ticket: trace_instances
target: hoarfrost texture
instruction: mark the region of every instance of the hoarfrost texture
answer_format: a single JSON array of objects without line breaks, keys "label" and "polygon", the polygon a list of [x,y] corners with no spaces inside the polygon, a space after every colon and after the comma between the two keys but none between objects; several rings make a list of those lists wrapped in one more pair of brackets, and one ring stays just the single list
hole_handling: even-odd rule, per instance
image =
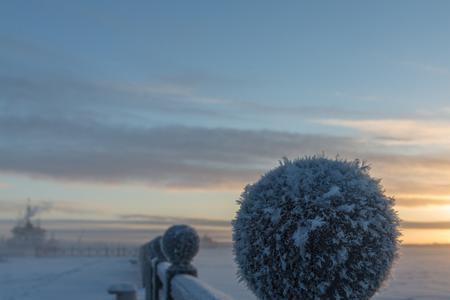
[{"label": "hoarfrost texture", "polygon": [[240,208],[233,223],[233,234],[235,258],[238,265],[238,275],[256,295],[260,299],[338,299],[353,299],[362,300],[371,298],[389,274],[393,262],[397,255],[399,234],[398,230],[399,220],[397,214],[393,208],[394,199],[385,196],[379,180],[370,178],[368,166],[358,160],[348,161],[315,156],[291,161],[284,159],[279,166],[266,174],[256,183],[247,186],[238,201]]},{"label": "hoarfrost texture", "polygon": [[199,250],[199,246],[200,240],[196,230],[191,227],[187,225],[173,225],[165,232],[162,238],[162,250],[166,258],[168,258],[171,263],[178,265],[189,265],[192,260]]}]

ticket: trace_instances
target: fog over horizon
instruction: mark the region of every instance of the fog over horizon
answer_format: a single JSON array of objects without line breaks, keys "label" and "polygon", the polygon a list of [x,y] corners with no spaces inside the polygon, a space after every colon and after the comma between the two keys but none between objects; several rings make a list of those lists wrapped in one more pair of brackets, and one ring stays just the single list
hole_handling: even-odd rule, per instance
[{"label": "fog over horizon", "polygon": [[[232,231],[231,225],[232,220],[222,220],[195,218],[190,218],[167,216],[157,216],[142,214],[120,215],[115,218],[97,219],[65,219],[45,218],[45,214],[38,214],[32,220],[33,223],[38,225],[45,229],[48,237],[54,238],[61,242],[81,242],[89,244],[116,244],[139,245],[144,243],[164,233],[167,228],[174,224],[187,224],[196,228],[201,236],[207,236],[211,238],[215,241],[230,246],[232,241],[231,237]],[[400,226],[404,230],[432,230],[445,231],[450,229],[450,222],[413,222],[403,221]],[[11,235],[11,229],[23,218],[19,214],[16,219],[0,219],[0,238],[9,238]],[[425,242],[419,243],[409,241],[404,245],[450,245],[450,243]]]}]

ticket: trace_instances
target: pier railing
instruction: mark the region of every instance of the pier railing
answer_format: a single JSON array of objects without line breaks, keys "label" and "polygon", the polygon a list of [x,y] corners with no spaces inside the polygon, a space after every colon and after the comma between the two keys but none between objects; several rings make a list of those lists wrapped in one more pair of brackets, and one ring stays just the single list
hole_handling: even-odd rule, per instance
[{"label": "pier railing", "polygon": [[216,300],[231,300],[232,298],[220,291],[212,287],[197,277],[197,270],[192,264],[192,260],[199,250],[200,242],[197,232],[192,228],[186,225],[176,225],[169,228],[162,237],[158,237],[154,239],[140,248],[140,257],[143,285],[146,290],[146,300],[186,300],[193,299]]},{"label": "pier railing", "polygon": [[197,232],[192,228],[186,225],[176,225],[169,228],[164,235],[156,238],[140,247],[139,254],[139,259],[141,270],[142,285],[145,289],[145,300],[190,300],[194,299],[211,300],[232,300],[231,297],[212,287],[197,277],[197,270],[192,264],[192,260],[199,250],[199,238]]}]

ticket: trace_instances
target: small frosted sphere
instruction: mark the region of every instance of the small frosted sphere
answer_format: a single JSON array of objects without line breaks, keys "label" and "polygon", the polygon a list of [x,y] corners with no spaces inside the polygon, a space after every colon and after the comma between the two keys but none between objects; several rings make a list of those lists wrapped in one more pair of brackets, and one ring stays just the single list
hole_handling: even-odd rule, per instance
[{"label": "small frosted sphere", "polygon": [[385,196],[379,180],[370,177],[368,166],[358,161],[333,160],[323,157],[308,157],[292,161],[285,159],[279,166],[266,174],[257,182],[246,187],[239,200],[240,208],[233,223],[233,234],[235,258],[238,266],[238,274],[259,299],[349,299],[362,300],[371,298],[388,276],[398,250],[398,231],[399,219],[393,207],[394,199]]},{"label": "small frosted sphere", "polygon": [[194,257],[198,252],[199,248],[199,237],[195,229],[189,226],[185,225],[174,225],[168,229],[165,233],[162,238],[162,248],[163,252],[170,262],[176,265],[187,265],[191,262]]}]

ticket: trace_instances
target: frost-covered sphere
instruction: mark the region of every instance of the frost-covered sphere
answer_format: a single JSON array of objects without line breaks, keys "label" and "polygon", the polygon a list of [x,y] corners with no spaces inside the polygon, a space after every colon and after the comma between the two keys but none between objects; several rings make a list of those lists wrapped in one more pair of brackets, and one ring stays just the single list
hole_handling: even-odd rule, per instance
[{"label": "frost-covered sphere", "polygon": [[168,229],[165,233],[162,238],[162,249],[165,256],[172,263],[176,265],[187,265],[191,262],[194,257],[198,252],[199,248],[199,237],[195,229],[187,225],[174,225]]},{"label": "frost-covered sphere", "polygon": [[308,157],[291,161],[286,159],[279,166],[266,174],[257,182],[246,187],[239,200],[240,208],[233,223],[233,234],[235,258],[239,268],[238,275],[259,298],[271,300],[280,299],[349,299],[362,300],[371,298],[388,275],[393,262],[397,254],[399,234],[398,230],[399,220],[393,207],[394,199],[385,196],[379,181],[369,176],[369,167],[359,161],[334,160],[323,157]]}]

